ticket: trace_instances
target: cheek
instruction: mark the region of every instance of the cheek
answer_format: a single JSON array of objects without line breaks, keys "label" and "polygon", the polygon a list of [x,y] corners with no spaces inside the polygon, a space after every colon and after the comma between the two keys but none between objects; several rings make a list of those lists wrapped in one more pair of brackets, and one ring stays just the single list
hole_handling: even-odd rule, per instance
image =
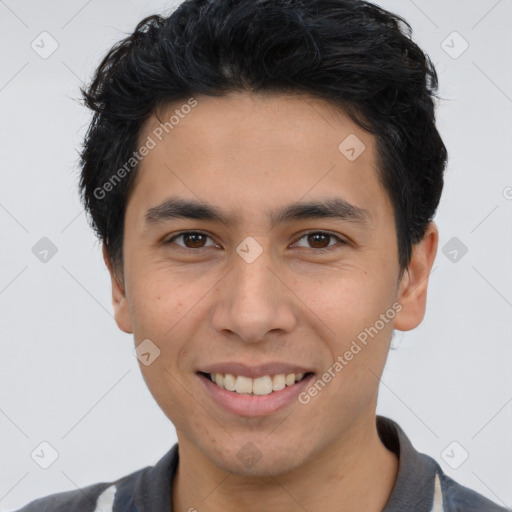
[{"label": "cheek", "polygon": [[175,272],[171,274],[160,269],[146,267],[144,271],[137,274],[132,274],[133,277],[130,282],[129,296],[130,310],[135,337],[141,336],[148,337],[154,336],[160,338],[171,332],[175,324],[190,311],[198,300],[196,287],[186,284]]},{"label": "cheek", "polygon": [[378,380],[369,370],[379,375],[387,357],[389,342],[393,328],[393,322],[396,312],[393,306],[394,296],[388,278],[367,273],[361,269],[357,273],[354,268],[352,273],[346,273],[344,278],[326,281],[314,290],[305,301],[308,306],[322,321],[328,328],[324,330],[326,342],[333,362],[339,357],[344,358],[343,369],[339,374],[345,376],[338,379],[338,383],[345,389],[357,390],[372,386],[372,380]]},{"label": "cheek", "polygon": [[191,399],[181,381],[179,364],[188,350],[187,341],[193,336],[194,316],[198,308],[192,306],[199,300],[190,292],[192,287],[179,283],[174,279],[161,279],[161,273],[149,270],[137,280],[132,281],[131,302],[133,333],[137,344],[146,339],[151,340],[159,349],[159,355],[149,366],[139,363],[141,372],[149,390],[161,408],[177,428],[188,423],[182,412],[187,410],[187,402]]},{"label": "cheek", "polygon": [[191,423],[191,418],[186,414],[189,410],[190,396],[183,385],[179,383],[178,371],[171,365],[172,355],[169,359],[169,354],[164,352],[149,366],[141,365],[141,372],[149,391],[164,413],[175,426],[177,428],[185,427]]},{"label": "cheek", "polygon": [[330,277],[318,278],[306,285],[304,281],[298,286],[298,295],[308,307],[329,325],[339,337],[346,339],[348,335],[356,334],[353,329],[359,330],[374,324],[380,314],[384,314],[392,305],[394,296],[389,277],[384,274],[379,275],[360,268],[344,269],[342,273],[334,274]]}]

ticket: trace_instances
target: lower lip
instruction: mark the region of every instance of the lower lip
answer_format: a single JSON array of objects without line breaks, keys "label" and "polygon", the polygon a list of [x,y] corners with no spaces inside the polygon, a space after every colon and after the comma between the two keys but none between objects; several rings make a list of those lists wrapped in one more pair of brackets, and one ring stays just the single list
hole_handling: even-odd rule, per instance
[{"label": "lower lip", "polygon": [[313,378],[315,374],[311,374],[291,386],[286,386],[283,390],[275,391],[267,395],[257,395],[241,394],[236,392],[232,392],[220,387],[203,374],[197,374],[206,390],[215,401],[219,405],[229,412],[241,416],[249,416],[249,417],[270,415],[276,412],[297,400],[298,395],[307,388],[308,384]]}]

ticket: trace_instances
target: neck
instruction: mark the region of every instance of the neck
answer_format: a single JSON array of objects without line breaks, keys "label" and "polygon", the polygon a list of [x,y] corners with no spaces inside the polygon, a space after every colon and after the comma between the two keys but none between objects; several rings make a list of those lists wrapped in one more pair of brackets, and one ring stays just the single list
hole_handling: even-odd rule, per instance
[{"label": "neck", "polygon": [[174,512],[234,512],[242,509],[248,512],[258,512],[262,510],[271,510],[277,512],[295,512],[299,510],[321,510],[325,512],[382,512],[394,486],[398,469],[398,458],[382,444],[378,435],[374,418],[363,428],[358,425],[341,437],[335,446],[331,445],[307,459],[302,465],[286,473],[264,476],[247,477],[224,471],[213,464],[187,438],[179,439],[179,463],[172,487]]}]

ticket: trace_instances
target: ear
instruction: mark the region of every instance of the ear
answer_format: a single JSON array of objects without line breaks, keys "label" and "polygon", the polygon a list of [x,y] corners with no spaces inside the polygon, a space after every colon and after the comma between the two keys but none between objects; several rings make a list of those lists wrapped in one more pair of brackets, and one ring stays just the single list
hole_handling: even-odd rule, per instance
[{"label": "ear", "polygon": [[428,283],[429,277],[435,258],[437,252],[439,235],[436,225],[432,222],[430,222],[422,240],[413,246],[411,260],[400,281],[397,301],[401,304],[402,308],[395,318],[394,327],[399,330],[406,331],[413,329],[421,323],[425,314]]},{"label": "ear", "polygon": [[112,300],[114,311],[114,317],[119,329],[126,333],[130,334],[133,332],[130,318],[128,302],[125,293],[124,285],[117,275],[108,255],[105,243],[102,247],[103,258],[109,272],[111,278],[112,294]]}]

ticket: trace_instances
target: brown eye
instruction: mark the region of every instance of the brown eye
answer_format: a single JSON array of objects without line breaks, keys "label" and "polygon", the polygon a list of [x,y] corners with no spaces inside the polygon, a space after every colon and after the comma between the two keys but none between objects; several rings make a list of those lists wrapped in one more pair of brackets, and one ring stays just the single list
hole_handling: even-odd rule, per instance
[{"label": "brown eye", "polygon": [[[177,239],[182,239],[183,244],[178,243],[177,245],[184,248],[191,249],[200,249],[205,247],[209,247],[205,244],[210,237],[204,233],[198,232],[184,232],[174,236],[166,242],[169,244],[174,243]],[[215,244],[212,245],[215,246]]]},{"label": "brown eye", "polygon": [[325,232],[313,232],[305,234],[301,237],[295,245],[297,245],[301,240],[305,240],[309,247],[305,247],[308,248],[315,249],[319,252],[326,250],[331,250],[329,249],[337,244],[335,243],[333,244],[329,242],[334,239],[335,242],[346,243],[342,239],[335,235]]},{"label": "brown eye", "polygon": [[311,244],[313,248],[326,248],[329,244],[330,235],[325,234],[321,233],[317,233],[313,234],[307,235],[307,239],[309,244]]},{"label": "brown eye", "polygon": [[183,239],[186,246],[191,248],[195,248],[202,247],[204,244],[206,237],[205,235],[198,233],[189,233],[191,234],[187,234],[183,235]]}]

